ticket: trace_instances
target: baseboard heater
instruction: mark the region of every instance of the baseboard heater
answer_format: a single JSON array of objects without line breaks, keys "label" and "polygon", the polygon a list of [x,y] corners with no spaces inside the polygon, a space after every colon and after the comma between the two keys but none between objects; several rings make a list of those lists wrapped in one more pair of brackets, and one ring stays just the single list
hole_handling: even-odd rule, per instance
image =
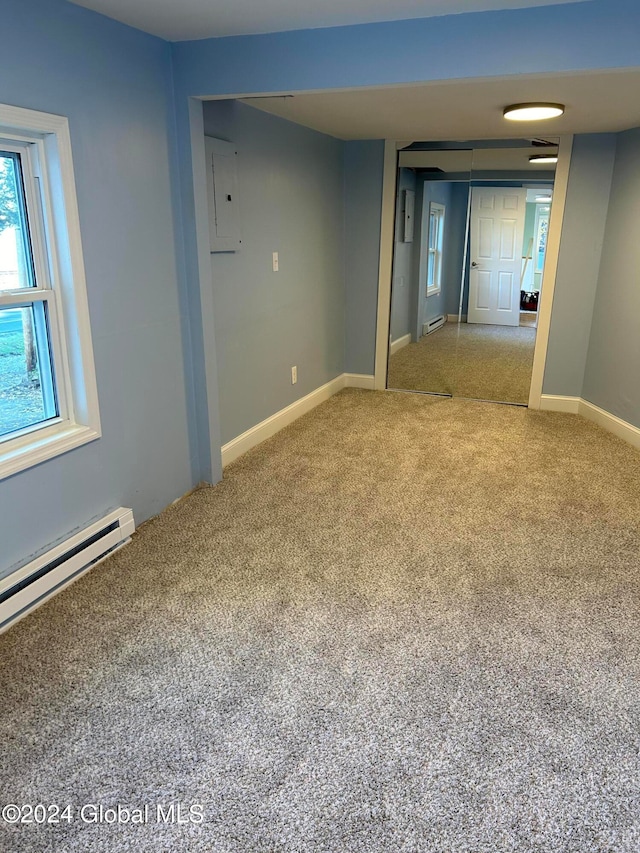
[{"label": "baseboard heater", "polygon": [[436,317],[423,324],[422,332],[423,336],[427,335],[435,331],[444,325],[446,321],[445,315],[440,315]]},{"label": "baseboard heater", "polygon": [[132,510],[127,508],[118,508],[64,541],[0,581],[0,633],[10,627],[34,609],[67,586],[111,553],[129,541],[135,528]]}]

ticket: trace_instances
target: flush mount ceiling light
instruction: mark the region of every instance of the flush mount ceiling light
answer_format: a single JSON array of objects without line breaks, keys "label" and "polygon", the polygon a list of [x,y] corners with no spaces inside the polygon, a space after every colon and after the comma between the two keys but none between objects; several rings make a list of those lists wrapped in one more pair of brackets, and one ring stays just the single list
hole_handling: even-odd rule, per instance
[{"label": "flush mount ceiling light", "polygon": [[529,162],[534,165],[541,164],[556,164],[558,161],[558,154],[545,154],[543,155],[533,155],[529,157]]},{"label": "flush mount ceiling light", "polygon": [[564,105],[556,103],[540,102],[531,102],[511,105],[504,108],[503,112],[504,118],[516,121],[535,121],[553,118],[563,115],[565,109]]}]

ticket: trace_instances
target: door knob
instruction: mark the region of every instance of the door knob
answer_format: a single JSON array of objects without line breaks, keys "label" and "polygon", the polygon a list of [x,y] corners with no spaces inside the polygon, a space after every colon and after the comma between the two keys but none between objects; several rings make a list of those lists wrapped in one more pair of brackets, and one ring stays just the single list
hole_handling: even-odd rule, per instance
[{"label": "door knob", "polygon": [[471,263],[471,266],[474,267],[478,267],[478,263],[474,261],[474,262]]}]

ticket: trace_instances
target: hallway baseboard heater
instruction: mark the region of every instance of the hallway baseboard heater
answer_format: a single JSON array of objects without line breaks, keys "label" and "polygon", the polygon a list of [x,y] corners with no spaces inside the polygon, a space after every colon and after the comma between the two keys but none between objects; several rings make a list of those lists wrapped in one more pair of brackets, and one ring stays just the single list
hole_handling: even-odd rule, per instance
[{"label": "hallway baseboard heater", "polygon": [[0,581],[0,633],[8,628],[80,577],[107,556],[128,542],[135,529],[133,514],[131,509],[120,507],[57,545]]},{"label": "hallway baseboard heater", "polygon": [[440,328],[445,324],[446,320],[444,315],[440,315],[436,317],[423,324],[422,332],[423,336],[427,335],[435,331]]}]

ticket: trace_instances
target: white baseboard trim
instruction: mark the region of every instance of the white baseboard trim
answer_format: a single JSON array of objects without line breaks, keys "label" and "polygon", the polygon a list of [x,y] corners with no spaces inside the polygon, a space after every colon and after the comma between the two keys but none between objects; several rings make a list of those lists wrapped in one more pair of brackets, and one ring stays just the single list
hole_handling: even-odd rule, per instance
[{"label": "white baseboard trim", "polygon": [[407,334],[391,342],[389,349],[389,354],[392,355],[396,352],[401,349],[407,345],[411,342],[411,334]]},{"label": "white baseboard trim", "polygon": [[540,404],[540,410],[577,414],[595,423],[635,447],[640,449],[640,429],[590,402],[578,397],[573,397],[542,394]]},{"label": "white baseboard trim", "polygon": [[635,447],[640,449],[640,428],[633,425],[585,400],[581,398],[580,403],[579,414],[617,436]]},{"label": "white baseboard trim", "polygon": [[547,411],[551,411],[574,414],[579,414],[581,398],[567,396],[542,394],[540,400],[540,410]]},{"label": "white baseboard trim", "polygon": [[[357,388],[374,391],[374,375],[344,373],[297,401],[276,413],[226,444],[221,448],[223,468],[246,452],[270,437],[344,388]],[[542,394],[540,402],[540,410],[580,415],[593,422],[632,445],[640,450],[640,428],[633,425],[581,398],[567,396]]]},{"label": "white baseboard trim", "polygon": [[[344,387],[351,388],[358,388],[368,390],[375,390],[375,379],[374,375],[356,374],[346,373],[343,374],[345,381]],[[410,334],[408,338],[410,341]]]},{"label": "white baseboard trim", "polygon": [[221,450],[223,467],[232,462],[250,449],[269,438],[294,421],[334,395],[345,387],[345,374],[339,376],[264,420],[224,445]]},{"label": "white baseboard trim", "polygon": [[223,468],[234,461],[246,452],[278,432],[341,390],[346,387],[374,390],[374,375],[344,373],[261,422],[222,446],[221,451]]}]

